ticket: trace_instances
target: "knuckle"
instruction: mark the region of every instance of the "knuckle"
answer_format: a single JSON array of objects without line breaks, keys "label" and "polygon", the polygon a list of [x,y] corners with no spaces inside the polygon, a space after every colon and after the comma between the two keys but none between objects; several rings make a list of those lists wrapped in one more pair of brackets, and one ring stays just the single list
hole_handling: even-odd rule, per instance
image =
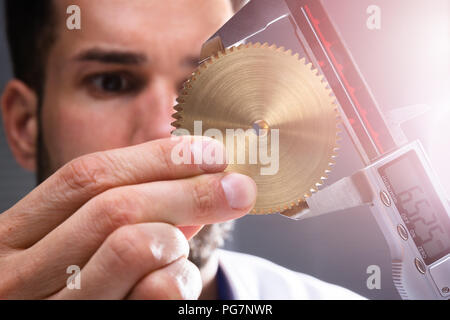
[{"label": "knuckle", "polygon": [[160,143],[156,143],[155,146],[155,155],[159,164],[162,164],[170,174],[174,167],[174,164],[170,155],[171,151],[168,144],[162,142]]},{"label": "knuckle", "polygon": [[103,193],[99,199],[100,203],[99,208],[100,220],[108,222],[112,230],[118,229],[123,226],[134,224],[139,221],[139,215],[140,209],[138,196],[134,196],[132,190],[127,190],[127,192],[122,192],[118,189],[113,189]]},{"label": "knuckle", "polygon": [[182,300],[185,295],[184,291],[185,287],[182,283],[177,275],[166,275],[164,281],[166,283],[167,287],[167,296],[171,299],[178,300]]},{"label": "knuckle", "polygon": [[0,267],[1,271],[0,284],[0,299],[18,299],[38,297],[41,290],[38,289],[31,293],[26,289],[35,284],[36,274],[39,274],[39,270],[42,270],[43,263],[41,258],[29,253],[29,250],[24,250],[5,257],[3,257]]},{"label": "knuckle", "polygon": [[107,168],[102,160],[94,155],[87,155],[74,160],[65,165],[61,171],[61,177],[66,184],[72,189],[77,190],[81,189],[93,192],[99,192],[103,187],[108,176]]},{"label": "knuckle", "polygon": [[202,285],[201,277],[199,269],[195,265],[191,263],[186,259],[181,259],[175,263],[172,267],[172,272],[166,274],[164,281],[166,283],[168,291],[168,296],[172,299],[183,300],[194,299],[198,298],[201,291]]},{"label": "knuckle", "polygon": [[140,251],[139,246],[142,240],[139,233],[131,226],[126,226],[120,228],[113,233],[110,237],[108,243],[108,248],[112,255],[112,265],[116,267],[129,266],[133,262],[139,261],[142,255]]},{"label": "knuckle", "polygon": [[192,192],[194,204],[194,211],[197,217],[203,217],[211,213],[215,206],[217,200],[216,192],[219,188],[219,182],[215,179],[209,179],[206,181],[195,181],[192,188]]},{"label": "knuckle", "polygon": [[185,259],[188,255],[189,245],[180,230],[178,235],[177,228],[166,224],[154,223],[149,224],[131,225],[121,227],[111,234],[109,241],[109,249],[112,253],[114,262],[120,269],[124,266],[130,269],[130,264],[137,266],[145,265],[147,269],[149,266],[160,267],[179,259],[182,255]]},{"label": "knuckle", "polygon": [[176,227],[172,225],[164,223],[159,223],[161,233],[170,245],[172,249],[171,251],[173,256],[168,260],[173,260],[179,258],[180,254],[182,256],[188,257],[189,253],[189,245],[188,241],[182,232]]}]

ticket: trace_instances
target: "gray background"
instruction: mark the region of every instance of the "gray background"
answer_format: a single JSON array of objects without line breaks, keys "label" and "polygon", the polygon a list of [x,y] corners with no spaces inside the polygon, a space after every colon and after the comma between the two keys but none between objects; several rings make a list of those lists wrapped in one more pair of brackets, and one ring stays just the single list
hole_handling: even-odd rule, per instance
[{"label": "gray background", "polygon": [[[444,35],[448,35],[449,1],[445,0],[383,0],[326,0],[325,4],[330,16],[337,26],[381,107],[386,110],[410,104],[427,103],[435,109],[439,107],[438,102],[447,99],[449,69],[448,61],[436,61],[433,50],[435,31],[439,28],[441,37],[436,41],[448,41],[448,37],[442,37],[442,26],[444,26]],[[291,269],[310,274],[327,281],[341,285],[372,299],[396,299],[400,298],[392,285],[389,253],[384,239],[369,211],[365,209],[356,209],[300,222],[295,222],[280,216],[249,216],[238,220],[232,239],[226,244],[227,248],[264,257]],[[5,141],[3,129],[0,127],[0,213],[10,207],[34,187],[34,176],[20,169],[15,163]],[[340,153],[341,157],[329,181],[334,181],[357,170],[361,164],[349,141],[345,139]],[[2,23],[0,27],[0,91],[11,76],[9,60]],[[366,8],[371,4],[378,4],[382,11],[382,29],[377,31],[369,31],[366,27]],[[369,265],[378,265],[381,269],[381,290],[368,290],[366,286],[366,270]],[[410,138],[423,138],[424,121],[415,120],[406,125],[405,129]],[[0,15],[3,23],[3,0],[1,2]]]}]

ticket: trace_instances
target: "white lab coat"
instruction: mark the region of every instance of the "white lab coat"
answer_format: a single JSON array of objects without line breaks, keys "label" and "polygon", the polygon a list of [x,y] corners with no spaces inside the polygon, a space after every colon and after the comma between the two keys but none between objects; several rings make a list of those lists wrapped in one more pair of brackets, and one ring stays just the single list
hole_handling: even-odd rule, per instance
[{"label": "white lab coat", "polygon": [[344,288],[327,283],[308,275],[292,271],[262,258],[246,254],[228,251],[220,249],[218,250],[219,264],[229,284],[235,300],[258,300],[271,299],[275,300],[282,299],[296,299],[300,300],[311,299],[316,300],[320,299],[339,300],[359,300],[365,298]]}]

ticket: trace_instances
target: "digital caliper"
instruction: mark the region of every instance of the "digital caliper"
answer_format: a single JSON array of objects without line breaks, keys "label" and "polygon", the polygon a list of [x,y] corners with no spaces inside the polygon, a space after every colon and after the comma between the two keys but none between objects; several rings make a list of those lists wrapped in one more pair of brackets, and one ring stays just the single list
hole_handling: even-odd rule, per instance
[{"label": "digital caliper", "polygon": [[211,38],[209,51],[233,46],[250,41],[268,41],[264,38],[278,36],[280,43],[301,54],[325,76],[336,97],[342,115],[344,126],[366,167],[353,175],[342,179],[307,198],[308,209],[292,215],[293,219],[303,219],[363,205],[369,206],[389,246],[392,260],[392,273],[395,286],[403,299],[450,299],[450,207],[444,191],[435,174],[419,141],[408,142],[399,125],[386,120],[346,47],[325,11],[322,0],[253,0],[242,9]]}]

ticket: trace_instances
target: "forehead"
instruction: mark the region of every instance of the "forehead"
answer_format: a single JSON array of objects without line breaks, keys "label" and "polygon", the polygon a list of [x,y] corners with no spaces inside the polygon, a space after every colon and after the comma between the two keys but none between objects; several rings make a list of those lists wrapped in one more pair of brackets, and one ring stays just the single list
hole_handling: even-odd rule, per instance
[{"label": "forehead", "polygon": [[57,16],[58,40],[63,49],[74,50],[80,49],[84,46],[105,45],[112,47],[126,48],[130,50],[134,49],[155,54],[167,54],[166,51],[175,52],[187,52],[196,50],[191,54],[197,54],[202,43],[230,18],[232,11],[229,0],[94,0],[80,0],[75,3],[81,8],[81,30],[67,30],[66,21],[70,15],[66,13],[67,7],[71,5],[74,1],[59,0],[54,2]]}]

